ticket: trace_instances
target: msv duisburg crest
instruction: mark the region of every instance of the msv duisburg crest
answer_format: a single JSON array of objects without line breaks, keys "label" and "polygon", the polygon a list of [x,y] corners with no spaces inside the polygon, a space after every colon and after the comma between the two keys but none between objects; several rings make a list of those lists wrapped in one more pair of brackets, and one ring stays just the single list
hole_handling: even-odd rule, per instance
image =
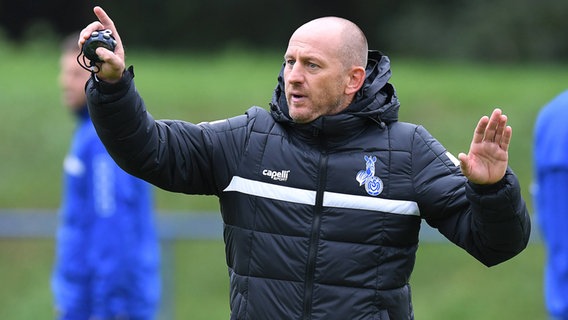
[{"label": "msv duisburg crest", "polygon": [[365,155],[364,158],[366,162],[366,170],[362,170],[357,173],[356,178],[360,186],[365,185],[365,189],[368,194],[372,196],[377,196],[382,192],[383,188],[383,183],[381,179],[375,175],[375,164],[377,160],[376,156],[369,156]]}]

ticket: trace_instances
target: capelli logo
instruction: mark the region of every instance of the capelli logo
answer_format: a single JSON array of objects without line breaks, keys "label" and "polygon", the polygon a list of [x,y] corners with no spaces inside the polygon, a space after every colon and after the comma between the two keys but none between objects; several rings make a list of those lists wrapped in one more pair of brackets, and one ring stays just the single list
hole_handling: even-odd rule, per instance
[{"label": "capelli logo", "polygon": [[266,169],[262,171],[263,176],[267,176],[274,180],[279,181],[287,181],[289,174],[290,170],[275,171]]}]

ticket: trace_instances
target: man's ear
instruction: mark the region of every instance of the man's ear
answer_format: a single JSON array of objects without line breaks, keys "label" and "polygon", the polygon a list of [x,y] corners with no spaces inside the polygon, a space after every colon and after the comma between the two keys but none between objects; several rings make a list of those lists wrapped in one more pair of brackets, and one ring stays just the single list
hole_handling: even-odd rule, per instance
[{"label": "man's ear", "polygon": [[365,68],[361,67],[354,67],[350,70],[349,75],[349,82],[348,82],[345,90],[345,94],[349,95],[354,94],[361,88],[364,82],[365,78]]}]

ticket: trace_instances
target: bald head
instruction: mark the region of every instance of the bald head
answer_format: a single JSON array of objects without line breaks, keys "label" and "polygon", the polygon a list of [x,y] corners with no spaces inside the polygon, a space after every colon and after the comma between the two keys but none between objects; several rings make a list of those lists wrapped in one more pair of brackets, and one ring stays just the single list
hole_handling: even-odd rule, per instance
[{"label": "bald head", "polygon": [[290,38],[286,52],[284,56],[285,64],[283,75],[285,87],[285,92],[290,116],[296,123],[307,123],[316,119],[321,116],[337,114],[346,108],[352,101],[355,95],[363,85],[365,78],[365,70],[367,59],[367,41],[361,30],[353,23],[345,19],[334,17],[326,17],[310,21],[297,29]]},{"label": "bald head", "polygon": [[330,16],[315,19],[308,22],[298,28],[291,37],[291,41],[298,38],[304,38],[308,37],[320,42],[331,49],[335,50],[338,58],[344,65],[347,68],[354,66],[366,67],[368,55],[368,45],[366,37],[360,28],[355,23],[343,18]]}]

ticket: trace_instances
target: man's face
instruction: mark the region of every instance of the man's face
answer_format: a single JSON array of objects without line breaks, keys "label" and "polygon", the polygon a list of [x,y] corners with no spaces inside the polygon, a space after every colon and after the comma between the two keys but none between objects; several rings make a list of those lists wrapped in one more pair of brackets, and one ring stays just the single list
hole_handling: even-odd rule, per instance
[{"label": "man's face", "polygon": [[285,56],[285,63],[284,76],[285,92],[291,118],[298,123],[308,123],[323,115],[329,115],[338,113],[350,103],[351,98],[344,93],[349,77],[340,59],[337,48],[338,42],[333,36],[329,36],[329,33],[321,34],[321,32],[296,32],[291,38]]},{"label": "man's face", "polygon": [[72,110],[76,110],[84,106],[86,102],[85,89],[85,85],[90,75],[90,73],[82,68],[80,66],[77,62],[75,53],[69,52],[71,53],[65,53],[61,56],[60,63],[60,68],[59,81],[62,91],[62,97],[64,105]]}]

